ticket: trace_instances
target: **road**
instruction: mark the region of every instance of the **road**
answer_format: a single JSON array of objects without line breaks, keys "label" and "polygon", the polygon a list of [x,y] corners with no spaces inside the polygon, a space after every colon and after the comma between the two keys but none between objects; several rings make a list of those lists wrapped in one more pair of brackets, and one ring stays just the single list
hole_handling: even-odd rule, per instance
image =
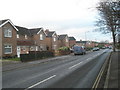
[{"label": "road", "polygon": [[76,55],[78,56],[70,55],[69,56],[62,58],[64,57],[57,59],[59,60],[54,60],[52,61],[39,64],[30,66],[30,67],[21,68],[9,71],[3,72],[2,74],[3,88],[24,88],[27,90],[31,88],[91,88],[99,72],[101,67],[105,61],[110,52],[110,50],[106,49],[97,51],[93,52],[90,52],[85,55]]}]

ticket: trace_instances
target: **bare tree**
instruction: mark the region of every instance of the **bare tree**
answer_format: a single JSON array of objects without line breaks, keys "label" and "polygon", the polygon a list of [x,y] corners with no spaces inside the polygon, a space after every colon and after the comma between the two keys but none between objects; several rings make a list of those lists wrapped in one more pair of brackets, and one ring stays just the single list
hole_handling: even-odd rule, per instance
[{"label": "bare tree", "polygon": [[120,28],[119,30],[120,26],[120,1],[118,0],[117,2],[113,2],[113,0],[103,0],[105,1],[100,1],[97,7],[97,9],[99,12],[100,17],[96,23],[96,26],[98,26],[98,29],[97,30],[101,31],[106,34],[106,33],[110,33],[111,32],[112,33],[113,41],[113,51],[115,51],[115,37],[117,32],[120,32]]}]

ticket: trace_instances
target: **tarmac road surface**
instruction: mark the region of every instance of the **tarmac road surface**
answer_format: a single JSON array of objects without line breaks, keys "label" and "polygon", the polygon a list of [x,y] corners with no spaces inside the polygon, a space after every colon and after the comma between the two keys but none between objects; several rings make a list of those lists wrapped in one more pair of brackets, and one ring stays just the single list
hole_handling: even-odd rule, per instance
[{"label": "tarmac road surface", "polygon": [[38,64],[32,65],[29,67],[16,69],[4,72],[2,74],[3,83],[2,84],[3,88],[23,88],[27,90],[31,88],[91,88],[100,70],[107,57],[111,51],[107,49],[103,49],[105,50],[94,51],[96,52],[90,52],[85,55],[76,55],[78,56],[71,55],[67,57],[59,58],[59,60],[51,60],[53,61]]}]

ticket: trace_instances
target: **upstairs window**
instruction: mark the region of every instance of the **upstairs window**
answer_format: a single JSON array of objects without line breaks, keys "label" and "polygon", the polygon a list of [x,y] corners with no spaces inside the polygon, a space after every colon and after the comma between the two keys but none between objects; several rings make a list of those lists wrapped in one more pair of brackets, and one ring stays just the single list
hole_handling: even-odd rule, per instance
[{"label": "upstairs window", "polygon": [[68,42],[68,38],[66,38],[66,42]]},{"label": "upstairs window", "polygon": [[40,34],[40,40],[43,40],[43,34]]},{"label": "upstairs window", "polygon": [[19,34],[17,34],[17,38],[19,38]]},{"label": "upstairs window", "polygon": [[56,40],[55,36],[53,39],[54,43]]},{"label": "upstairs window", "polygon": [[53,39],[54,43],[56,40],[56,36],[54,36]]},{"label": "upstairs window", "polygon": [[12,37],[12,30],[8,29],[5,29],[4,32],[4,37]]},{"label": "upstairs window", "polygon": [[27,35],[25,35],[25,39],[27,39]]}]

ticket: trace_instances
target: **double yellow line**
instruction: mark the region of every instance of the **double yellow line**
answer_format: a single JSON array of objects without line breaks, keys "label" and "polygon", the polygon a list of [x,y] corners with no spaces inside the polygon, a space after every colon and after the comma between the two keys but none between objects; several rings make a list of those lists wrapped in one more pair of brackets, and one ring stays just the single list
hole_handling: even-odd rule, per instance
[{"label": "double yellow line", "polygon": [[96,90],[97,89],[102,76],[104,72],[105,68],[109,61],[111,56],[111,51],[107,58],[102,67],[101,68],[101,69],[93,85],[91,90]]}]

